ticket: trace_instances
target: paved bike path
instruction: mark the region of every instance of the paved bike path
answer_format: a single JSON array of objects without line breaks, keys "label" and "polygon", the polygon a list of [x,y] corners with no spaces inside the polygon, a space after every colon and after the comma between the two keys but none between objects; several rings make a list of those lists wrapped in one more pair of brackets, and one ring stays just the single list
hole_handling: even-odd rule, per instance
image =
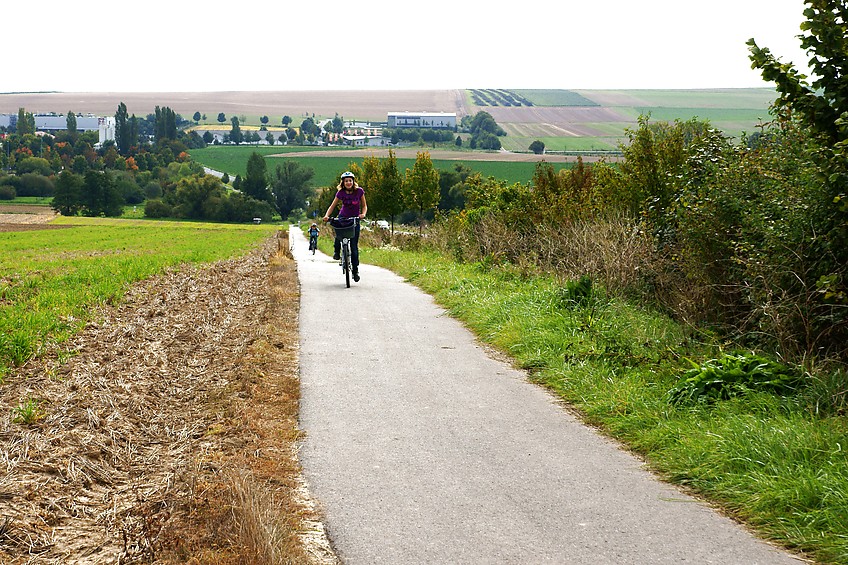
[{"label": "paved bike path", "polygon": [[736,523],[647,473],[640,461],[577,420],[540,387],[527,382],[522,373],[488,355],[468,330],[435,305],[430,297],[385,269],[362,264],[362,281],[346,289],[339,265],[320,252],[313,256],[300,230],[292,229],[291,240],[301,283],[300,341],[301,395],[300,425],[306,434],[299,453],[308,485],[324,511],[327,531],[338,556],[347,564],[454,564],[467,563],[648,564],[652,563],[789,564],[801,561],[754,538]]}]

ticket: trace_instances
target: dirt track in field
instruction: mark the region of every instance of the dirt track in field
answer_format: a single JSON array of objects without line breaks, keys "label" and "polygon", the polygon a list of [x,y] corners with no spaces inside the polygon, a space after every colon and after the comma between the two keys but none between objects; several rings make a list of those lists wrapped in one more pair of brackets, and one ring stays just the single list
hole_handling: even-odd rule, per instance
[{"label": "dirt track in field", "polygon": [[59,229],[68,227],[70,226],[55,226],[48,223],[58,215],[51,208],[43,206],[33,205],[4,205],[0,204],[0,232],[19,231],[28,231],[42,229]]},{"label": "dirt track in field", "polygon": [[[202,267],[185,267],[134,285],[119,304],[99,309],[85,328],[61,346],[51,348],[5,376],[0,392],[3,417],[0,425],[0,562],[5,564],[184,563],[228,565],[271,562],[336,563],[303,487],[295,452],[297,438],[299,289],[295,264],[288,250],[287,234],[282,232],[245,257]],[[25,406],[37,406],[30,423],[24,420]]]}]

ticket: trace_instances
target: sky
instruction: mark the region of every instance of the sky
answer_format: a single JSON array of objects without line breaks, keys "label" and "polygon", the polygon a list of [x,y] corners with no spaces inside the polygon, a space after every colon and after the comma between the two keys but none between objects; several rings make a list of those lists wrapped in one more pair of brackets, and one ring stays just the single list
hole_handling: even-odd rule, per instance
[{"label": "sky", "polygon": [[431,90],[474,88],[541,89],[679,89],[770,87],[750,65],[746,41],[751,37],[785,63],[791,62],[806,75],[808,58],[797,40],[805,6],[802,0],[536,0],[531,2],[460,0],[242,0],[238,2],[212,2],[193,0],[147,0],[136,2],[108,0],[44,0],[38,3],[18,1],[4,3],[1,40],[5,60],[0,76],[0,92],[184,92],[306,90]]}]

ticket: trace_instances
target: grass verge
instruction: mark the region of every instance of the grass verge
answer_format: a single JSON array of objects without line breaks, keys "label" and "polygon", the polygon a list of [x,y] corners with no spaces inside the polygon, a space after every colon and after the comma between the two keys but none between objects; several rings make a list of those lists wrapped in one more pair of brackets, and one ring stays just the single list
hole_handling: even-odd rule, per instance
[{"label": "grass verge", "polygon": [[843,414],[824,416],[815,413],[802,394],[790,398],[756,392],[712,403],[681,406],[670,403],[668,392],[691,365],[685,358],[704,359],[721,354],[718,344],[696,341],[672,320],[594,290],[586,300],[575,302],[564,287],[551,278],[524,276],[505,267],[459,264],[433,253],[401,251],[389,247],[369,248],[362,246],[362,261],[389,268],[432,295],[438,303],[463,322],[484,341],[507,353],[538,382],[568,402],[585,419],[645,458],[650,467],[663,478],[691,490],[752,527],[760,535],[822,563],[848,563],[848,422]]}]

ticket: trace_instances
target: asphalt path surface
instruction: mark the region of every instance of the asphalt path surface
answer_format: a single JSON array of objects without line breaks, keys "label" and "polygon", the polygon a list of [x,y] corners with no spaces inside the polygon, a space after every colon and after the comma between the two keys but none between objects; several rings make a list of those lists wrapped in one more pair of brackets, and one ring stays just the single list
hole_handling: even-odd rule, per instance
[{"label": "asphalt path surface", "polygon": [[301,282],[300,354],[302,389],[300,424],[305,436],[299,454],[309,488],[323,510],[328,534],[338,556],[346,564],[668,564],[796,564],[802,561],[755,538],[735,522],[648,473],[640,460],[580,422],[546,390],[527,381],[524,374],[492,356],[471,334],[424,293],[387,270],[362,264],[362,281],[346,288],[339,264],[320,252],[312,256],[300,230],[294,228],[290,239]]}]

